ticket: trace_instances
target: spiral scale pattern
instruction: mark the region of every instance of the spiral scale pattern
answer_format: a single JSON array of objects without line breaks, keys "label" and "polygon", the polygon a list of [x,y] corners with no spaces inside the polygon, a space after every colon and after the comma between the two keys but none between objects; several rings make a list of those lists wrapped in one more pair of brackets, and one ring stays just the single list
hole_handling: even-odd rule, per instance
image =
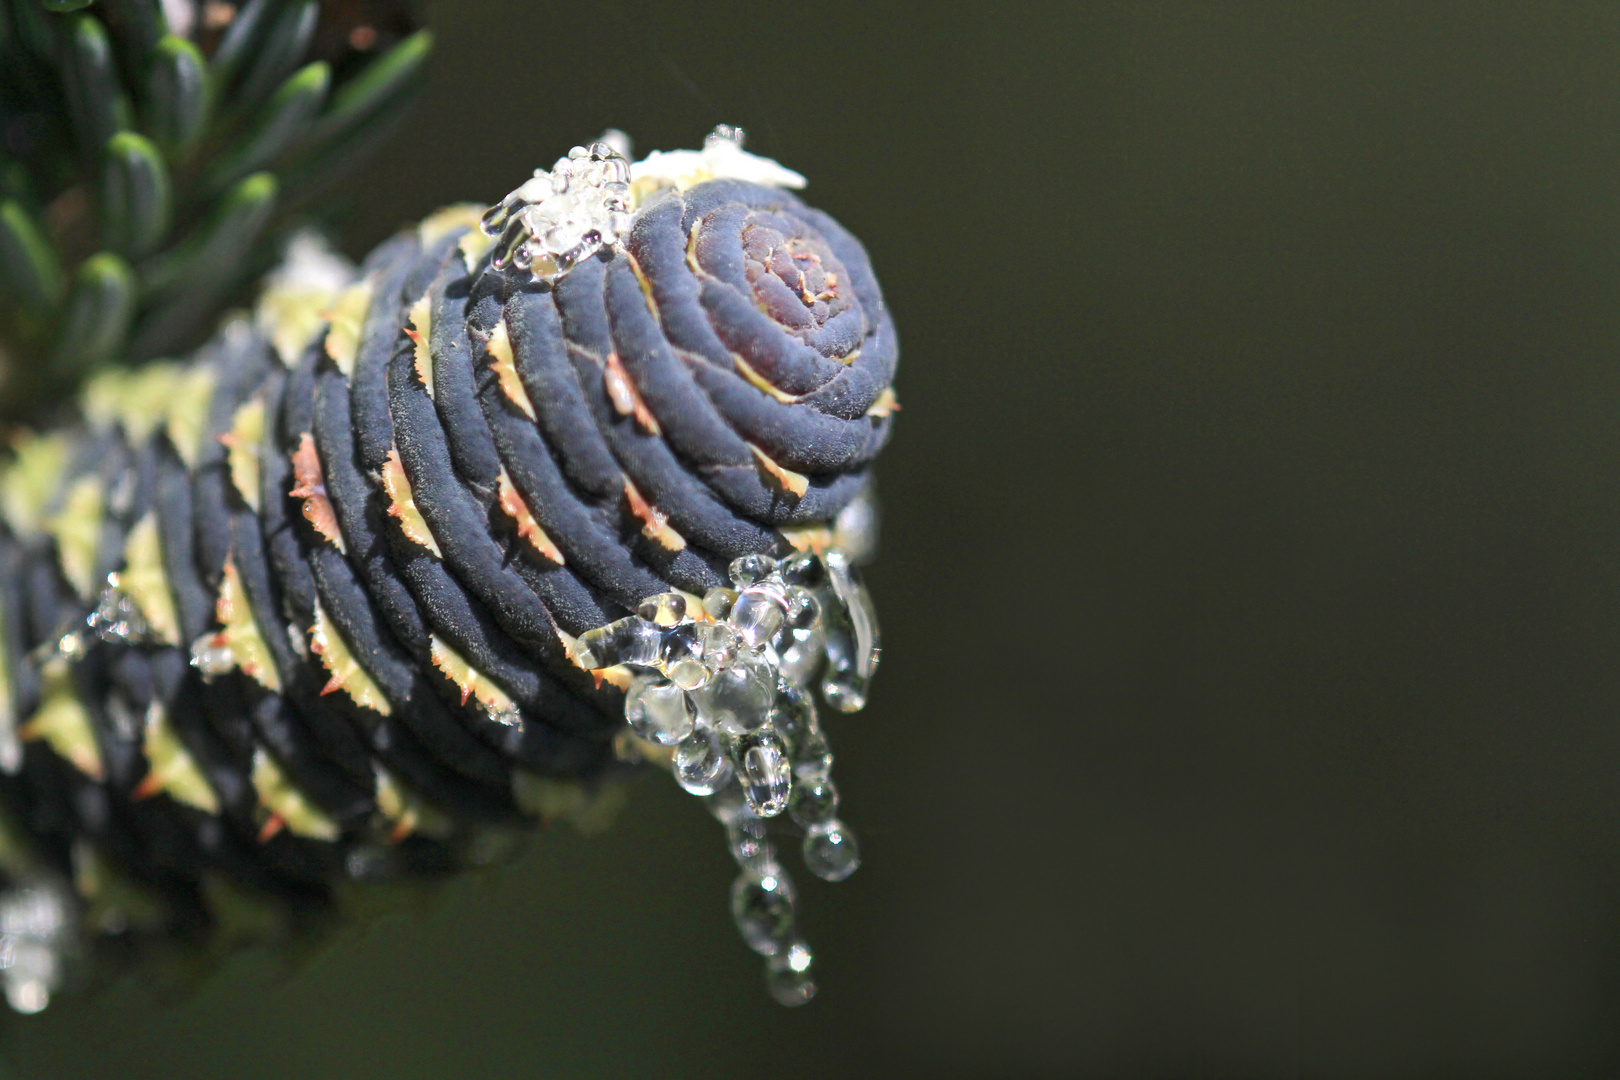
[{"label": "spiral scale pattern", "polygon": [[[266,910],[277,933],[306,932],[345,910],[359,883],[377,889],[493,859],[534,819],[595,812],[610,775],[674,755],[683,785],[711,798],[745,873],[732,897],[745,937],[771,960],[782,1000],[803,999],[808,952],[780,919],[781,896],[762,823],[786,791],[744,790],[812,759],[802,821],[840,842],[810,681],[818,665],[837,665],[839,613],[863,683],[876,659],[875,629],[856,641],[864,595],[834,531],[864,511],[870,465],[889,435],[898,342],[862,246],[831,219],[780,189],[720,178],[644,198],[621,239],[550,279],[496,256],[473,211],[453,208],[382,244],[349,278],[337,271],[273,283],[254,320],[236,319],[190,360],[101,377],[86,393],[79,422],[18,439],[0,503],[0,802],[14,843],[1,845],[0,921],[19,960],[2,977],[13,1007],[32,1012],[68,977],[76,949],[108,954],[194,947]],[[711,731],[705,718],[729,670],[770,680],[762,711]],[[688,744],[702,734],[737,763],[691,784]],[[710,642],[698,675],[672,690],[674,639]],[[651,653],[618,648],[644,630]]]}]

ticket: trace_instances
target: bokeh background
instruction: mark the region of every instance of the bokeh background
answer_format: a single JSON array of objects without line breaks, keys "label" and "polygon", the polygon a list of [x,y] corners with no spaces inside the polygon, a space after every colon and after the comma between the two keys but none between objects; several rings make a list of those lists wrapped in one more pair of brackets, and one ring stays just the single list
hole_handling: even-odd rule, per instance
[{"label": "bokeh background", "polygon": [[885,661],[869,711],[831,725],[847,816],[861,836],[867,865],[846,884],[802,884],[823,994],[797,1012],[772,1005],[725,912],[729,862],[716,826],[666,779],[649,775],[606,837],[553,829],[512,866],[455,883],[429,908],[351,937],[293,972],[249,956],[177,1007],[133,983],[12,1026],[9,1052],[18,1075],[194,1078],[977,1077],[1599,1076],[1620,1070],[1620,59],[1620,7],[1593,4],[1027,4],[439,0],[421,5],[440,40],[429,92],[405,133],[343,189],[351,254],[445,201],[493,199],[607,125],[627,129],[642,150],[695,145],[716,121],[745,125],[754,148],[810,175],[809,197],[866,240],[902,329],[901,421],[882,466],[886,552],[869,577],[885,624]]}]

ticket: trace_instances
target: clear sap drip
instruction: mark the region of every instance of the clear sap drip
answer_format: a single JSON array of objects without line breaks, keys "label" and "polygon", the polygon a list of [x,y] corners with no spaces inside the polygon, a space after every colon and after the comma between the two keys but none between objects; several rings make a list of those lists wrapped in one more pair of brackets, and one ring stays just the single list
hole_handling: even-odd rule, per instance
[{"label": "clear sap drip", "polygon": [[744,941],[753,950],[763,956],[772,956],[788,948],[794,939],[795,919],[795,894],[790,881],[780,869],[774,866],[763,875],[745,871],[735,879],[731,892],[731,907],[733,918]]},{"label": "clear sap drip", "polygon": [[795,941],[788,949],[767,959],[766,964],[767,987],[774,1000],[788,1008],[805,1004],[813,998],[817,989],[810,972],[813,957],[808,947],[801,941]]},{"label": "clear sap drip", "polygon": [[683,789],[692,794],[700,796],[712,795],[726,785],[732,775],[733,767],[723,748],[718,734],[707,725],[697,725],[677,746],[672,765],[674,776]]},{"label": "clear sap drip", "polygon": [[636,677],[626,696],[626,719],[639,738],[662,746],[676,746],[692,732],[695,713],[690,699],[678,685],[657,675],[645,674]]},{"label": "clear sap drip", "polygon": [[750,809],[761,818],[775,817],[787,808],[792,786],[792,766],[782,739],[771,729],[765,728],[742,738],[738,754],[742,767],[738,775]]},{"label": "clear sap drip", "polygon": [[580,636],[574,656],[590,669],[626,664],[635,674],[626,695],[626,724],[644,742],[673,747],[669,768],[683,789],[704,799],[725,830],[728,848],[740,872],[730,894],[733,917],[746,943],[768,959],[766,981],[773,998],[784,1004],[801,1004],[815,994],[810,951],[797,933],[796,896],[772,842],[772,829],[784,828],[795,836],[806,868],[821,880],[842,881],[860,866],[855,834],[837,817],[841,800],[830,775],[834,757],[820,724],[812,685],[835,712],[852,712],[863,706],[879,655],[877,619],[851,558],[836,549],[820,554],[801,552],[779,561],[762,553],[738,558],[728,568],[733,587],[713,588],[698,607],[678,592],[650,596],[630,616]]},{"label": "clear sap drip", "polygon": [[836,818],[829,822],[811,827],[803,841],[802,853],[805,864],[815,876],[830,882],[841,881],[853,874],[860,864],[859,851],[853,833]]}]

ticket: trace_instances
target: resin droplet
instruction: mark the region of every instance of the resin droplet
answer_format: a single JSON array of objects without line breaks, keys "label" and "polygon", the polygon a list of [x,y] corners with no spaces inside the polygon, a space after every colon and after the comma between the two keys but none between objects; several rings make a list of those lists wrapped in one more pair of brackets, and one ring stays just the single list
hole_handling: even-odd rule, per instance
[{"label": "resin droplet", "polygon": [[798,687],[808,686],[820,671],[825,657],[826,635],[821,626],[817,625],[807,629],[791,630],[779,635],[775,645],[779,660],[779,674],[784,681],[793,686]]},{"label": "resin droplet", "polygon": [[780,872],[760,876],[744,872],[734,882],[731,894],[731,908],[734,920],[746,944],[757,953],[766,956],[773,956],[786,950],[793,940],[794,922],[794,896],[790,881]]},{"label": "resin droplet", "polygon": [[824,644],[826,664],[820,687],[822,698],[834,710],[846,713],[856,712],[864,707],[866,699],[866,686],[855,673],[855,642],[845,626],[833,626],[828,629]]},{"label": "resin droplet", "polygon": [[739,637],[749,648],[758,649],[770,641],[781,627],[786,617],[787,604],[783,589],[774,583],[766,582],[745,588],[739,595],[729,618]]},{"label": "resin droplet", "polygon": [[704,610],[710,619],[717,620],[725,619],[729,614],[738,595],[736,590],[723,587],[716,587],[709,590],[705,595],[703,603]]},{"label": "resin droplet", "polygon": [[595,670],[620,664],[650,666],[658,660],[662,634],[657,626],[641,618],[630,616],[589,631],[579,637],[576,656],[587,669]]},{"label": "resin droplet", "polygon": [[859,850],[853,834],[842,822],[834,819],[828,823],[811,827],[803,843],[802,854],[807,868],[817,877],[830,882],[842,881],[854,873],[860,864]]},{"label": "resin droplet", "polygon": [[723,749],[717,733],[710,727],[697,726],[677,745],[673,762],[674,776],[683,789],[692,794],[702,796],[711,795],[723,788],[732,776],[733,768]]},{"label": "resin droplet", "polygon": [[729,849],[739,868],[759,876],[769,876],[780,871],[775,860],[775,851],[768,839],[765,823],[757,818],[750,816],[738,818],[726,826]]},{"label": "resin droplet", "polygon": [[761,817],[773,817],[786,809],[792,786],[792,766],[781,738],[773,731],[767,729],[745,737],[739,744],[737,756],[741,766],[739,778],[750,808]]},{"label": "resin droplet", "polygon": [[688,623],[673,628],[663,634],[661,644],[661,660],[666,675],[679,686],[686,690],[693,690],[703,685],[709,678],[710,670],[703,662],[703,644],[696,625]]},{"label": "resin droplet", "polygon": [[118,575],[109,575],[113,584],[101,592],[96,609],[86,618],[86,626],[105,642],[116,644],[143,644],[150,635],[150,630],[142,613],[133,599],[116,585]]},{"label": "resin droplet", "polygon": [[769,576],[776,569],[776,561],[767,555],[759,554],[752,554],[737,558],[730,564],[729,575],[734,584],[740,589],[762,580]]},{"label": "resin droplet", "polygon": [[497,269],[509,260],[551,281],[603,247],[615,248],[629,229],[629,163],[613,146],[599,141],[587,147],[576,146],[549,171],[536,170],[533,177],[485,213],[481,226],[487,236],[504,231],[496,247]]},{"label": "resin droplet", "polygon": [[704,145],[705,149],[712,149],[723,143],[730,143],[740,149],[745,145],[746,133],[744,129],[739,126],[727,124],[717,124],[711,132],[705,136]]},{"label": "resin droplet", "polygon": [[678,744],[692,732],[695,711],[685,692],[673,682],[655,675],[641,675],[634,680],[626,696],[626,719],[638,737],[658,745],[669,746]]},{"label": "resin droplet", "polygon": [[66,979],[65,962],[73,931],[72,910],[62,887],[41,878],[0,893],[0,985],[11,1008],[21,1014],[38,1013],[49,1004],[52,994]]},{"label": "resin droplet", "polygon": [[817,723],[814,705],[810,695],[798,689],[789,687],[782,690],[776,696],[770,716],[771,723],[790,748],[790,753],[797,757],[797,748],[806,732]]},{"label": "resin droplet", "polygon": [[842,611],[836,625],[829,628],[827,643],[828,670],[822,681],[822,696],[830,706],[842,712],[854,712],[864,707],[870,682],[880,659],[879,631],[873,603],[846,555],[837,549],[827,552],[826,561],[830,580]]},{"label": "resin droplet", "polygon": [[229,673],[235,666],[234,652],[221,634],[204,634],[192,643],[189,662],[207,679],[222,676]]},{"label": "resin droplet", "polygon": [[802,779],[824,777],[830,772],[834,759],[830,746],[819,728],[810,728],[794,751],[794,772]]},{"label": "resin droplet", "polygon": [[718,672],[694,694],[699,712],[706,722],[733,736],[742,735],[765,724],[774,696],[774,681],[769,665],[760,658],[745,654],[739,656],[728,666]]},{"label": "resin droplet", "polygon": [[647,598],[639,605],[637,611],[639,617],[662,627],[671,627],[679,624],[686,615],[687,605],[685,597],[677,592],[667,592]]},{"label": "resin droplet", "polygon": [[830,779],[818,777],[795,785],[789,803],[790,815],[795,822],[806,829],[827,823],[835,818],[838,804],[837,789]]},{"label": "resin droplet", "polygon": [[813,593],[807,589],[795,586],[787,590],[786,624],[794,630],[807,630],[812,627],[820,620],[821,614],[820,605]]},{"label": "resin droplet", "polygon": [[760,821],[746,803],[740,785],[733,783],[729,783],[705,801],[707,810],[719,821],[727,826],[747,821]]},{"label": "resin droplet", "polygon": [[731,626],[725,623],[713,623],[698,627],[697,634],[702,646],[702,659],[704,666],[713,672],[733,662],[736,656],[737,644],[737,633]]},{"label": "resin droplet", "polygon": [[793,1007],[805,1004],[815,996],[817,989],[810,973],[812,954],[803,942],[795,941],[789,948],[766,959],[766,976],[768,989],[773,999],[783,1006]]},{"label": "resin droplet", "polygon": [[810,552],[798,552],[779,562],[778,573],[786,583],[808,589],[812,589],[822,585],[826,578],[825,568],[820,558]]},{"label": "resin droplet", "polygon": [[880,511],[872,486],[868,487],[838,514],[834,522],[834,544],[855,564],[865,564],[875,557],[880,540]]}]

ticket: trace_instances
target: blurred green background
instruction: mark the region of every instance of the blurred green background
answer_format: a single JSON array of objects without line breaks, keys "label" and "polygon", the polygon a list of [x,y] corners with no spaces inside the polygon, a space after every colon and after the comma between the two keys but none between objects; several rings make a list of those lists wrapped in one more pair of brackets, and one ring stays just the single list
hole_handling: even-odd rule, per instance
[{"label": "blurred green background", "polygon": [[867,713],[832,723],[838,777],[867,865],[845,885],[802,884],[823,994],[797,1012],[774,1007],[725,913],[729,862],[716,826],[666,779],[649,775],[606,837],[553,829],[516,865],[454,884],[432,908],[355,936],[292,974],[250,957],[176,1008],[134,984],[11,1025],[8,1050],[18,1076],[443,1078],[704,1076],[1187,1077],[1613,1075],[1620,1065],[1620,7],[1592,4],[970,4],[440,0],[422,7],[440,39],[428,94],[406,133],[345,186],[351,254],[445,201],[490,200],[610,124],[647,149],[695,145],[716,121],[745,125],[754,148],[810,175],[808,196],[867,242],[902,330],[901,420],[882,466],[886,550],[870,578],[885,625],[885,664]]}]

